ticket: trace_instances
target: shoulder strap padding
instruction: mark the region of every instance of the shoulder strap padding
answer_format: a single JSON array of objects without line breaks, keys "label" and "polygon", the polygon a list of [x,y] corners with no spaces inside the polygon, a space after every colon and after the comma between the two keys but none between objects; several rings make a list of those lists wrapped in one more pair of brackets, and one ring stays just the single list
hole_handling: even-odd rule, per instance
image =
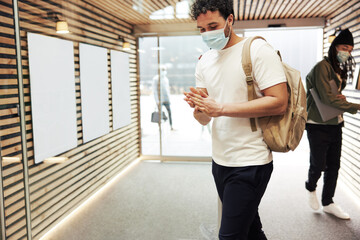
[{"label": "shoulder strap padding", "polygon": [[[243,47],[242,54],[242,66],[246,76],[246,79],[248,91],[248,102],[257,98],[255,91],[255,89],[252,74],[252,67],[250,51],[251,43],[256,39],[262,39],[266,41],[265,39],[259,36],[254,36],[256,37],[251,37],[246,40]],[[253,132],[257,130],[256,125],[255,118],[250,118],[250,120],[251,128]]]}]

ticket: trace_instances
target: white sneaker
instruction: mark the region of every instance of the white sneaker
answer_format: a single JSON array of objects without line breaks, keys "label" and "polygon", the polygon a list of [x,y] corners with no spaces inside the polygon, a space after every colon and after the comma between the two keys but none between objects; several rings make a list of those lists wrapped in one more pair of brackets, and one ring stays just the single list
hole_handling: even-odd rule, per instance
[{"label": "white sneaker", "polygon": [[341,219],[350,219],[350,218],[349,214],[343,211],[339,206],[334,203],[330,203],[332,204],[323,207],[323,211],[327,213],[331,214]]},{"label": "white sneaker", "polygon": [[316,191],[317,190],[310,192],[309,190],[308,193],[308,202],[310,207],[314,210],[318,210],[320,206],[317,198]]},{"label": "white sneaker", "polygon": [[200,231],[202,236],[207,240],[216,240],[218,239],[217,234],[218,236],[218,229],[217,224],[203,224],[203,222],[200,226]]}]

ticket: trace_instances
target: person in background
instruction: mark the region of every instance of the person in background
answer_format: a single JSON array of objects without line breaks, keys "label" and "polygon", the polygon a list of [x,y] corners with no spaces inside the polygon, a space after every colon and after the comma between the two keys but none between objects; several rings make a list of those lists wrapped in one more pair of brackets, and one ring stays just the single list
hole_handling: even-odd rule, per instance
[{"label": "person in background", "polygon": [[254,77],[256,81],[255,87],[258,96],[263,96],[255,100],[248,101],[246,78],[242,66],[241,57],[245,39],[236,35],[232,27],[234,20],[233,0],[195,0],[192,6],[192,17],[196,21],[203,40],[211,50],[207,51],[198,62],[195,75],[196,79],[196,88],[190,88],[190,92],[185,92],[185,100],[191,108],[194,108],[193,117],[202,125],[208,124],[213,117],[212,132],[212,171],[219,197],[222,203],[222,215],[219,236],[219,240],[242,240],[251,239],[262,240],[267,239],[263,231],[258,211],[258,207],[265,191],[273,169],[272,154],[265,142],[260,128],[255,131],[251,131],[250,118],[265,116],[285,114],[288,98],[286,80],[280,59],[272,47],[263,40],[257,39],[251,45],[251,57]]},{"label": "person in background", "polygon": [[173,130],[171,110],[170,103],[170,91],[169,80],[166,75],[167,75],[166,66],[160,66],[160,95],[161,103],[159,106],[159,91],[158,93],[159,87],[159,76],[157,75],[153,77],[153,86],[154,96],[156,103],[156,105],[160,108],[159,111],[161,112],[162,105],[163,107],[164,105],[168,113],[170,127],[172,131]]},{"label": "person in background", "polygon": [[[340,166],[340,162],[342,141],[342,128],[344,125],[344,120],[342,115],[337,116],[327,121],[323,121],[318,109],[310,92],[310,89],[315,89],[318,94],[321,101],[326,104],[347,112],[354,114],[360,109],[360,105],[348,102],[345,96],[340,93],[345,88],[348,77],[352,78],[355,63],[351,55],[354,45],[353,36],[349,30],[345,29],[336,37],[332,43],[328,52],[328,56],[314,66],[306,78],[307,94],[307,102],[308,120],[306,126],[307,133],[310,149],[310,165],[308,173],[308,178],[305,184],[308,194],[308,202],[311,208],[315,210],[320,208],[316,193],[317,182],[324,171],[324,182],[321,200],[323,211],[342,219],[350,219],[349,214],[342,210],[333,200]],[[334,80],[337,86],[339,94],[333,94],[329,81]]]}]

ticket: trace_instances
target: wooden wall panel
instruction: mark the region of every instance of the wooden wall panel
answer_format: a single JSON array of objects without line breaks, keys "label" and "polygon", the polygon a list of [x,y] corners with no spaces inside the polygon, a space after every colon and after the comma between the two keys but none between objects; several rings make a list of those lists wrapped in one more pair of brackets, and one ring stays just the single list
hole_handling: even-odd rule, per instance
[{"label": "wooden wall panel", "polygon": [[[351,115],[345,112],[344,116],[345,122],[345,126],[343,129],[343,143],[341,163],[340,177],[355,194],[360,198],[360,126],[360,114]],[[324,55],[326,55],[330,46],[327,39],[329,35],[333,34],[337,27],[341,27],[341,29],[349,28],[353,35],[355,45],[352,54],[356,62],[358,67],[360,67],[360,2],[358,0],[348,1],[343,7],[338,9],[327,17],[328,26],[324,30]],[[360,90],[355,90],[356,81],[354,78],[354,82],[347,87],[344,91],[344,95],[346,95],[348,101],[353,102],[360,103]]]},{"label": "wooden wall panel", "polygon": [[[57,0],[19,0],[19,6],[22,62],[24,82],[27,146],[29,171],[30,203],[33,239],[38,239],[43,235],[118,173],[127,165],[136,159],[140,155],[139,123],[139,99],[138,95],[136,38],[132,34],[132,25],[117,16],[112,15],[82,1],[72,0],[65,1]],[[75,80],[77,112],[78,147],[60,155],[70,158],[66,162],[59,164],[34,164],[31,110],[31,101],[27,41],[27,31],[69,40],[74,42]],[[79,59],[79,43],[87,43],[107,48],[109,53],[111,49],[122,51],[120,37],[131,43],[131,49],[127,51],[130,58],[131,113],[132,123],[126,127],[113,131],[112,126],[112,114],[110,54],[108,56],[110,133],[83,145]],[[22,157],[20,126],[20,122],[18,114],[18,89],[12,6],[12,0],[0,0],[0,117],[1,155]],[[3,164],[6,225],[6,233],[7,239],[26,239],[26,227],[25,206],[22,164]],[[55,34],[55,21],[47,16],[49,12],[58,12],[67,20],[71,33],[63,35]]]},{"label": "wooden wall panel", "polygon": [[[18,115],[18,87],[16,63],[16,52],[14,30],[13,10],[12,1],[0,1],[0,121],[1,157],[18,157],[22,160],[21,134],[20,131],[20,119]],[[22,164],[18,163],[7,164],[2,161],[3,175],[3,184],[5,220],[5,234],[11,239],[20,239],[26,237],[25,212],[24,187],[23,182],[23,169]]]},{"label": "wooden wall panel", "polygon": [[[355,0],[304,0],[300,1],[286,0],[233,0],[235,19],[240,21],[245,20],[260,20],[291,18],[305,18],[318,17],[322,18],[334,13],[334,11]],[[182,19],[175,16],[170,19],[150,19],[150,15],[156,11],[163,9],[169,6],[175,7],[180,0],[152,0],[130,1],[124,1],[104,0],[100,1],[96,0],[82,0],[86,3],[95,8],[100,8],[116,16],[121,16],[126,19],[130,23],[135,25],[158,24],[192,23],[193,21],[189,18]],[[191,3],[193,1],[187,1]]]},{"label": "wooden wall panel", "polygon": [[[322,18],[328,16],[344,6],[349,5],[356,0],[346,0],[342,1],[336,0],[304,0],[300,1],[278,0],[234,0],[234,7],[235,19],[240,21],[245,20],[258,20],[281,19],[295,18],[298,19],[303,18],[320,17]],[[156,23],[156,21],[143,19],[132,18],[128,19],[135,24],[144,24],[144,21],[150,23]],[[176,23],[178,19],[173,19],[170,23]],[[93,2],[97,0],[88,0],[86,1]],[[117,4],[120,5],[125,4],[122,2]]]}]

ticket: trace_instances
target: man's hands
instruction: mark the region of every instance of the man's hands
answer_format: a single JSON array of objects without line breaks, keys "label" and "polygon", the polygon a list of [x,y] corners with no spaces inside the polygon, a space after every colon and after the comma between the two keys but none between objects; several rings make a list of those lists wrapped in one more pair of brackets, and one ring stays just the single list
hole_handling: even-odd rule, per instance
[{"label": "man's hands", "polygon": [[[184,92],[185,97],[184,100],[188,103],[190,107],[194,108],[194,116],[201,124],[206,125],[205,122],[211,120],[211,117],[218,117],[220,116],[246,118],[254,118],[266,116],[281,115],[285,113],[287,108],[288,100],[287,84],[283,82],[263,90],[264,96],[250,101],[230,103],[218,103],[208,95],[206,88],[197,89],[193,88],[190,88],[190,92]],[[203,118],[207,120],[203,121]]]},{"label": "man's hands", "polygon": [[184,92],[185,97],[184,100],[188,103],[190,107],[194,108],[194,115],[196,111],[197,112],[201,112],[205,114],[210,117],[216,117],[221,116],[221,114],[223,107],[210,97],[209,97],[207,93],[200,89],[196,89],[192,87],[190,87],[190,92]]},{"label": "man's hands", "polygon": [[203,125],[207,125],[211,120],[211,116],[207,115],[206,113],[201,110],[200,106],[197,105],[198,102],[199,104],[199,97],[201,103],[201,98],[208,98],[208,93],[207,95],[206,89],[202,90],[200,89],[196,89],[192,87],[190,88],[191,92],[184,92],[185,97],[184,100],[188,103],[191,108],[194,108],[194,117],[199,123]]}]

